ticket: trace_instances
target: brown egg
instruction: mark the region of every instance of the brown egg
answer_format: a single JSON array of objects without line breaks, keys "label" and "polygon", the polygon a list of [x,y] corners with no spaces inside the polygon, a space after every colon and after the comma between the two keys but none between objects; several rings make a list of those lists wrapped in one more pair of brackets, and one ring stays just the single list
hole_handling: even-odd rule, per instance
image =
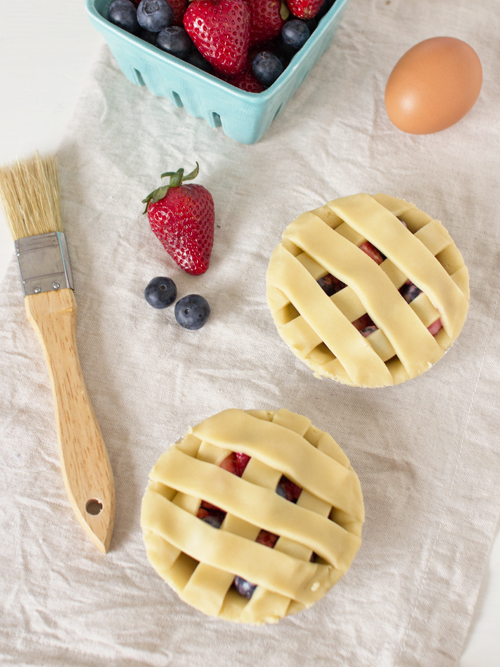
[{"label": "brown egg", "polygon": [[453,125],[469,112],[475,103],[480,93],[482,82],[482,68],[479,58],[473,48],[461,40],[450,37],[435,37],[420,42],[407,51],[396,64],[387,82],[385,93],[385,104],[388,115],[392,123],[401,130],[413,134],[429,134],[443,130]]}]

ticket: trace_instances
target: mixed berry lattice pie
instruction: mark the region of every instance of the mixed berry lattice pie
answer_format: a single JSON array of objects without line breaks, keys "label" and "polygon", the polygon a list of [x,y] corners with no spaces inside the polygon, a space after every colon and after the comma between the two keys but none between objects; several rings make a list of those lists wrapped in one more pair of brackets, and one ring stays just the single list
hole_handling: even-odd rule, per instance
[{"label": "mixed berry lattice pie", "polygon": [[253,624],[273,623],[288,615],[307,608],[324,595],[348,570],[361,543],[364,508],[360,483],[344,452],[330,435],[311,425],[310,419],[285,410],[267,411],[230,409],[217,414],[197,425],[160,457],[150,474],[150,480],[142,502],[141,522],[148,559],[158,574],[177,592],[181,599],[206,614],[227,620]]},{"label": "mixed berry lattice pie", "polygon": [[307,364],[318,377],[328,377],[352,386],[373,387],[395,385],[420,375],[441,358],[460,333],[465,321],[469,303],[469,276],[461,254],[443,225],[407,201],[383,194],[358,194],[334,200],[319,208],[302,214],[287,227],[270,260],[267,275],[267,300],[279,334],[297,357]]}]

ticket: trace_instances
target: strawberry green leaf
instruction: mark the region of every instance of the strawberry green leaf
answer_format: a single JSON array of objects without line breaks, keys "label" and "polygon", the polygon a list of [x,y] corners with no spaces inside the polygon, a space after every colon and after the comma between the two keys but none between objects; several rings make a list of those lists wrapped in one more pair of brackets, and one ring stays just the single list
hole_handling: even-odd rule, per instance
[{"label": "strawberry green leaf", "polygon": [[146,213],[150,203],[156,203],[165,197],[167,193],[170,188],[170,184],[159,188],[150,193],[146,198],[142,200],[142,203],[145,203],[146,205],[143,213]]},{"label": "strawberry green leaf", "polygon": [[197,161],[196,163],[196,167],[191,173],[186,176],[184,176],[183,181],[192,180],[196,178],[199,172],[199,165]]},{"label": "strawberry green leaf", "polygon": [[279,12],[282,19],[286,21],[290,15],[290,12],[286,3],[282,1],[280,8],[280,12]]}]

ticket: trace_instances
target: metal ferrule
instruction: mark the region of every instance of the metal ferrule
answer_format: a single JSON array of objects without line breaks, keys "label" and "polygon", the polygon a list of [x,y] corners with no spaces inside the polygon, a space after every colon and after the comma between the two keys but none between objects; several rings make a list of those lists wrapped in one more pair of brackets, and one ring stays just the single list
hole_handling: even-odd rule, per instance
[{"label": "metal ferrule", "polygon": [[43,234],[21,238],[15,241],[16,250],[24,293],[24,296],[66,288],[73,288],[73,280],[65,234],[61,232],[51,232]]}]

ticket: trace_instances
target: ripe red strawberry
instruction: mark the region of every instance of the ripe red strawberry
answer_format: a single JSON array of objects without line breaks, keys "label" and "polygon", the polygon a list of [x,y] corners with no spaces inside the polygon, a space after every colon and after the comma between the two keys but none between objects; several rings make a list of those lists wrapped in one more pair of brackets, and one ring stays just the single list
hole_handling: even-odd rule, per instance
[{"label": "ripe red strawberry", "polygon": [[202,55],[216,70],[229,74],[237,74],[242,70],[245,64],[248,49],[250,29],[250,13],[245,0],[192,0],[185,13],[183,21],[185,29]]},{"label": "ripe red strawberry", "polygon": [[283,0],[246,0],[250,11],[250,46],[261,44],[278,36],[281,32],[283,26],[290,13],[287,6]]},{"label": "ripe red strawberry", "polygon": [[317,15],[325,1],[326,0],[286,0],[291,13],[296,17],[307,20],[313,18]]},{"label": "ripe red strawberry", "polygon": [[189,0],[168,0],[168,2],[172,8],[174,13],[174,18],[173,25],[179,26],[183,26],[183,16]]},{"label": "ripe red strawberry", "polygon": [[203,186],[195,184],[184,185],[183,181],[192,180],[198,175],[199,166],[196,162],[196,169],[185,177],[183,168],[173,172],[165,172],[161,177],[170,176],[170,184],[157,189],[142,201],[147,205],[143,213],[147,213],[151,228],[166,250],[178,265],[191,275],[201,275],[208,269],[214,234],[214,203],[211,194]]}]

